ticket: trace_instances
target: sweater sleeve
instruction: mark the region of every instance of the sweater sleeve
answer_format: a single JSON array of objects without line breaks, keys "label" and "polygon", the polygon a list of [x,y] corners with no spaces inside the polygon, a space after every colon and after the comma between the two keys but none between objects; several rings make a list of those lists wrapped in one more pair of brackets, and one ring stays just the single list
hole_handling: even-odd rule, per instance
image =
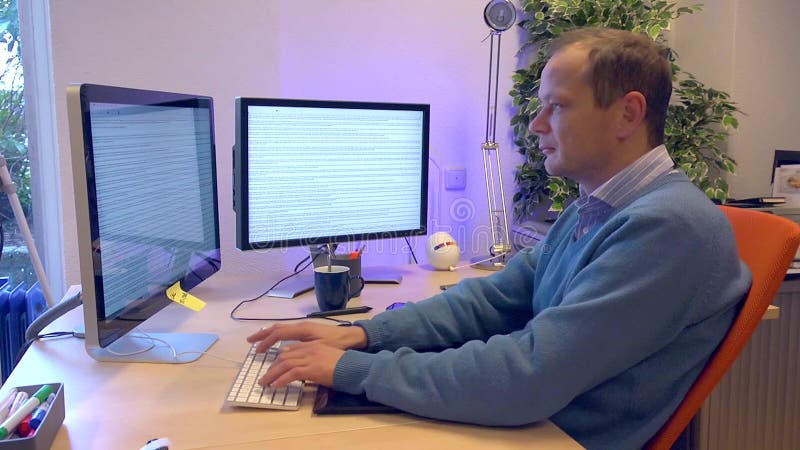
[{"label": "sweater sleeve", "polygon": [[[671,355],[697,351],[710,353],[730,323],[732,307],[747,289],[749,277],[732,248],[678,220],[665,224],[663,217],[641,217],[636,220],[627,217],[602,227],[606,232],[567,283],[563,298],[538,314],[517,331],[496,335],[486,340],[472,340],[458,347],[434,353],[417,352],[409,348],[371,353],[347,351],[336,366],[333,388],[352,393],[366,393],[368,398],[422,416],[489,425],[518,425],[545,419],[562,409],[578,395],[615,377],[669,345],[684,328],[703,322],[708,323],[695,346],[664,353]],[[677,376],[666,363],[653,381],[649,385],[660,386]],[[499,276],[478,284],[494,285],[506,280]]]},{"label": "sweater sleeve", "polygon": [[509,260],[504,270],[487,277],[467,279],[440,294],[417,303],[409,303],[403,308],[378,314],[370,320],[355,322],[366,331],[368,342],[367,351],[394,350],[405,347],[417,350],[441,349],[460,345],[471,340],[486,340],[491,336],[522,328],[532,315],[531,299],[533,295],[535,267],[539,249],[535,247],[522,251]]}]

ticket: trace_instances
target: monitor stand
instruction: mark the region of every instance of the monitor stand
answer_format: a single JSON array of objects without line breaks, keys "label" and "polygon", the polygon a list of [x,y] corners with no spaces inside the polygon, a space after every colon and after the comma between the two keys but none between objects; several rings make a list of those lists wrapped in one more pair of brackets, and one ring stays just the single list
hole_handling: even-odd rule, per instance
[{"label": "monitor stand", "polygon": [[380,284],[400,284],[402,280],[402,274],[389,268],[379,267],[362,267],[362,275],[365,279],[365,283]]},{"label": "monitor stand", "polygon": [[279,285],[267,292],[267,296],[282,298],[292,298],[314,289],[314,280],[313,273],[300,273],[284,281],[279,284]]},{"label": "monitor stand", "polygon": [[[217,334],[203,333],[147,333],[134,330],[133,331],[104,348],[100,347],[87,347],[87,353],[96,360],[106,362],[130,362],[178,364],[191,362],[200,358],[218,339]],[[75,332],[84,334],[82,327],[76,327]]]},{"label": "monitor stand", "polygon": [[[314,278],[313,273],[308,273],[302,272],[297,275],[284,281],[274,288],[267,292],[267,296],[281,298],[291,299],[314,289]],[[389,268],[381,267],[362,267],[362,274],[367,284],[400,284],[402,280],[402,274]]]}]

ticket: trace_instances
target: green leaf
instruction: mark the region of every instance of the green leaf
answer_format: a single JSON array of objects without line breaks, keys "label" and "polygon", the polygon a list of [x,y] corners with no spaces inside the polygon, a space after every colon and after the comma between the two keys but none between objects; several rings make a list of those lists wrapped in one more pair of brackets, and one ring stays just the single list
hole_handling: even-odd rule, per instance
[{"label": "green leaf", "polygon": [[738,128],[738,120],[734,117],[730,115],[725,115],[722,120],[722,124],[726,127],[733,128]]},{"label": "green leaf", "polygon": [[662,29],[660,25],[654,25],[648,29],[648,34],[653,40],[657,39],[660,34]]},{"label": "green leaf", "polygon": [[727,172],[731,173],[735,173],[735,163],[732,161],[726,161],[722,164],[724,164]]}]

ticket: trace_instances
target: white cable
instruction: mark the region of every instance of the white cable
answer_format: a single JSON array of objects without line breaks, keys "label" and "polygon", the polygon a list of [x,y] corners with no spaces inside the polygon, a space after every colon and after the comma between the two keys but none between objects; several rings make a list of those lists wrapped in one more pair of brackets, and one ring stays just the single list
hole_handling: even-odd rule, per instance
[{"label": "white cable", "polygon": [[491,256],[485,259],[473,262],[469,264],[458,266],[450,266],[448,270],[450,271],[454,271],[458,269],[469,267],[470,267],[474,265],[486,262],[503,256],[508,254],[510,252],[503,252],[496,255]]},{"label": "white cable", "polygon": [[134,335],[132,334],[128,336],[129,338],[142,339],[149,339],[151,345],[147,348],[128,353],[121,353],[115,352],[108,347],[107,351],[117,356],[132,356],[146,352],[156,347],[155,342],[159,342],[170,349],[173,355],[173,360],[178,360],[180,355],[189,354],[201,354],[234,363],[238,366],[242,365],[242,360],[235,360],[210,353],[201,351],[186,351],[178,353],[174,347],[167,341],[150,335],[145,332],[140,332],[142,335]]},{"label": "white cable", "polygon": [[176,358],[181,355],[188,354],[200,354],[212,357],[236,364],[237,366],[241,366],[243,362],[242,360],[236,360],[224,357],[207,352],[197,351],[185,351],[176,354]]},{"label": "white cable", "polygon": [[[121,353],[113,351],[110,346],[105,350],[110,353],[117,356],[131,356],[143,353],[148,351],[154,348],[156,343],[152,342],[157,340],[163,342],[161,339],[154,338],[143,332],[144,336],[129,335],[127,338],[134,339],[150,339],[150,346],[143,349],[138,350],[128,353]],[[174,355],[174,349],[173,352]]]}]

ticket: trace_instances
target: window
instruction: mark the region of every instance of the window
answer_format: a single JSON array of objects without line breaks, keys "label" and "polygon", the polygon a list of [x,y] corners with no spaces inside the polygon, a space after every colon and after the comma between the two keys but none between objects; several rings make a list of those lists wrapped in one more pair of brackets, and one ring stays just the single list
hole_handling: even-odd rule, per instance
[{"label": "window", "polygon": [[[20,34],[16,0],[0,0],[0,153],[5,158],[7,167],[13,181],[17,187],[17,194],[24,214],[30,221],[32,217],[31,200],[31,176],[25,113],[24,82],[21,54]],[[2,259],[0,259],[0,276],[9,278],[9,285],[14,286],[23,281],[28,287],[36,281],[24,240],[21,234],[7,195],[1,195],[0,200],[0,243],[2,247]]]},{"label": "window", "polygon": [[[31,0],[20,2],[16,0],[0,0],[0,91],[3,103],[0,107],[0,124],[3,134],[0,138],[0,151],[8,161],[9,170],[16,185],[24,212],[34,236],[52,290],[57,300],[64,291],[61,223],[59,161],[57,147],[49,22],[49,4],[47,0]],[[5,246],[0,263],[0,277],[13,276],[15,284],[23,280],[29,286],[36,281],[27,252],[6,196],[0,193],[0,215],[5,237]]]}]

